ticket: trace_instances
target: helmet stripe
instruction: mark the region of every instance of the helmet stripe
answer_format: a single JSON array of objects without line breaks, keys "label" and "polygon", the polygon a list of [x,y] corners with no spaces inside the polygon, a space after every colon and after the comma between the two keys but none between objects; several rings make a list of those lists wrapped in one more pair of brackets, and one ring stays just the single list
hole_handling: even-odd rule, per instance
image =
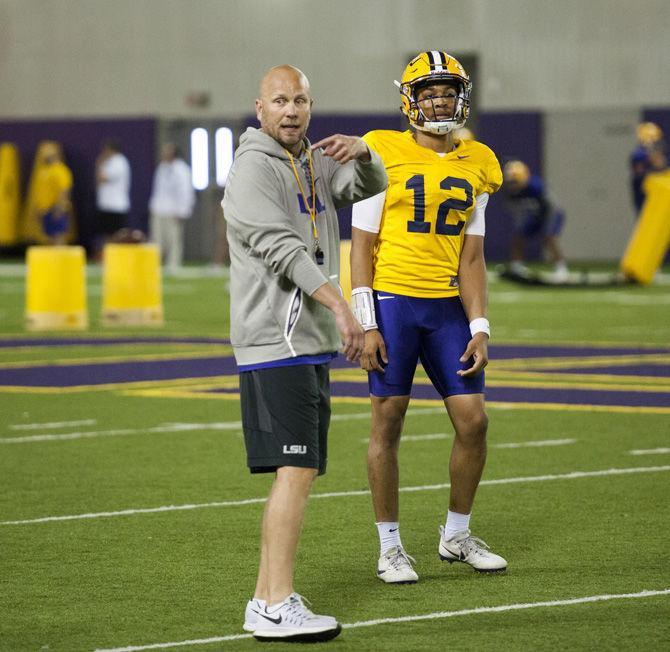
[{"label": "helmet stripe", "polygon": [[443,66],[443,62],[440,51],[430,51],[430,56],[432,60],[431,64],[431,68],[436,71],[440,71],[444,69]]}]

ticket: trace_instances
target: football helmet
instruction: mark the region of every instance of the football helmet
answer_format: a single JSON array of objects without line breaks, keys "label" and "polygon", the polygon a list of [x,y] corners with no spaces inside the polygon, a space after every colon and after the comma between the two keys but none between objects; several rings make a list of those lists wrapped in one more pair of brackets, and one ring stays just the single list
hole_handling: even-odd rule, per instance
[{"label": "football helmet", "polygon": [[507,184],[514,189],[524,188],[528,183],[530,176],[530,172],[528,166],[520,160],[510,160],[503,166],[503,175],[504,183]]},{"label": "football helmet", "polygon": [[[400,82],[394,81],[400,91],[402,104],[401,109],[413,127],[423,131],[438,134],[445,134],[464,126],[470,112],[470,98],[472,87],[469,77],[460,62],[446,52],[440,51],[426,51],[419,54],[409,62],[404,71]],[[422,111],[417,100],[417,92],[419,88],[428,83],[449,83],[454,85],[457,89],[456,105],[453,117],[439,120],[430,120]]]},{"label": "football helmet", "polygon": [[639,143],[646,147],[652,146],[663,139],[663,133],[659,126],[652,122],[643,122],[638,125],[636,132]]}]

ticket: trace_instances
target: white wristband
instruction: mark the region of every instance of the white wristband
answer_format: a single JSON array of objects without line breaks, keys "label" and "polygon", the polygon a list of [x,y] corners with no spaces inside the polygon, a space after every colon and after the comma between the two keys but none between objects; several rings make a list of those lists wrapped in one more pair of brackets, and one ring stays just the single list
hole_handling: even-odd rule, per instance
[{"label": "white wristband", "polygon": [[486,335],[490,337],[490,325],[488,319],[481,317],[472,320],[469,325],[470,327],[471,336],[474,337],[475,334],[481,332],[485,333]]},{"label": "white wristband", "polygon": [[352,312],[365,331],[379,328],[376,322],[376,317],[374,305],[372,289],[368,287],[360,287],[352,289],[351,298]]}]

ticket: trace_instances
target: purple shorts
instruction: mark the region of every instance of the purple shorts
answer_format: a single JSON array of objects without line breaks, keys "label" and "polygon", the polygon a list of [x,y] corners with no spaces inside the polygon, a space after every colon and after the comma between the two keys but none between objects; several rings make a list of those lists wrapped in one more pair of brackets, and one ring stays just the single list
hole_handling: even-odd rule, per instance
[{"label": "purple shorts", "polygon": [[458,377],[457,371],[468,368],[474,363],[471,359],[462,364],[459,360],[471,338],[468,321],[459,297],[439,298],[414,298],[375,290],[374,299],[378,326],[385,342],[389,361],[384,373],[372,372],[368,374],[369,390],[371,395],[380,397],[409,395],[418,360],[420,360],[434,387],[443,398],[454,395],[484,393],[484,372],[472,377]]}]

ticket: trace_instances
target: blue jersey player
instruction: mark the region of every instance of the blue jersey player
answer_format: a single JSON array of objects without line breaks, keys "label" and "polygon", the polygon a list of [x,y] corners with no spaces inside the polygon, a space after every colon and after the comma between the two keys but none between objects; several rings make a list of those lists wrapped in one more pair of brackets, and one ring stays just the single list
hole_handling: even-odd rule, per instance
[{"label": "blue jersey player", "polygon": [[644,180],[649,173],[661,171],[667,168],[667,158],[662,130],[653,122],[643,122],[638,126],[637,131],[638,144],[630,157],[632,196],[637,215],[641,211],[645,198],[643,187]]},{"label": "blue jersey player", "polygon": [[526,244],[531,239],[540,238],[543,246],[554,266],[554,280],[563,281],[567,279],[568,269],[558,241],[565,219],[564,212],[555,203],[542,179],[531,174],[527,165],[519,160],[507,161],[503,169],[505,200],[505,210],[513,222],[513,231],[510,268],[513,274],[526,275],[528,271],[523,262]]}]

